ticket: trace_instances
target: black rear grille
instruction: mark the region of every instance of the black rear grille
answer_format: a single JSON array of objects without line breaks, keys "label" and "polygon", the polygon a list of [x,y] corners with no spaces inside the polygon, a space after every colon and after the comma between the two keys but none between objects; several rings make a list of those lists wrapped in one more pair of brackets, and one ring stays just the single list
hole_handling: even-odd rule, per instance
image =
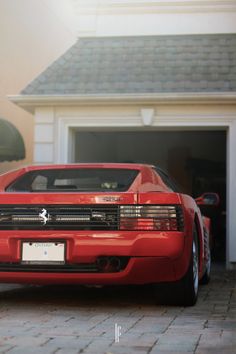
[{"label": "black rear grille", "polygon": [[[166,220],[171,224],[174,230],[179,231],[183,231],[184,225],[183,211],[181,205],[153,205],[147,204],[145,205],[62,205],[30,205],[16,205],[15,207],[7,205],[0,205],[0,230],[92,230],[137,230],[156,230],[162,231],[163,219],[166,226]],[[140,221],[134,226],[132,222],[136,219]],[[169,227],[166,231],[172,231]]]},{"label": "black rear grille", "polygon": [[0,230],[78,230],[119,230],[118,205],[81,205],[77,206],[63,205],[58,206],[52,205],[38,206],[36,205],[28,206],[21,205],[13,207],[4,205],[5,206],[0,206]]}]

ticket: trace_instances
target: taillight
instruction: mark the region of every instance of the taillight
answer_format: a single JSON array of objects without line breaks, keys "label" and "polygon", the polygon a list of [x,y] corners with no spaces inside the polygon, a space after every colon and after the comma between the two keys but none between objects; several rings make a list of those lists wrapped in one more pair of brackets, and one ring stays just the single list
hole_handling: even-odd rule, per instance
[{"label": "taillight", "polygon": [[181,206],[177,205],[121,205],[120,208],[120,230],[131,230],[170,231],[183,231],[183,214]]}]

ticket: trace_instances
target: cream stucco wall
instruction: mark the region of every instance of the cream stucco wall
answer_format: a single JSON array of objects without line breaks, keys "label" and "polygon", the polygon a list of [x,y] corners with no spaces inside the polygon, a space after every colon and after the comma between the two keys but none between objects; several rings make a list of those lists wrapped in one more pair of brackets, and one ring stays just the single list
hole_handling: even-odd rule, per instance
[{"label": "cream stucco wall", "polygon": [[73,8],[68,0],[62,0],[58,1],[52,0],[1,0],[0,3],[0,103],[0,117],[8,120],[14,124],[23,136],[26,148],[26,159],[22,161],[5,163],[0,163],[0,173],[5,170],[14,168],[23,164],[28,164],[33,162],[33,129],[34,125],[33,116],[10,102],[6,95],[19,93],[24,87],[63,53],[75,42],[76,36],[73,25],[74,15]]},{"label": "cream stucco wall", "polygon": [[166,1],[158,0],[59,0],[0,0],[0,21],[1,25],[0,38],[1,47],[0,64],[0,117],[10,120],[20,131],[24,139],[26,147],[26,157],[24,161],[0,164],[0,172],[24,164],[33,163],[33,121],[32,116],[16,106],[7,99],[7,95],[16,94],[37,76],[72,45],[78,36],[95,35],[95,36],[169,34],[198,33],[230,33],[236,31],[236,0],[219,1],[211,0],[185,0],[181,1],[175,0]]}]

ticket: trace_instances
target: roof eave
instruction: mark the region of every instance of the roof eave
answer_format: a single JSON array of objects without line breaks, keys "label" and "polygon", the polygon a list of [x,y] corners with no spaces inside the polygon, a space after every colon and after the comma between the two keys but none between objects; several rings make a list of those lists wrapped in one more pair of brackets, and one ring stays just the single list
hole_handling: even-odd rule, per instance
[{"label": "roof eave", "polygon": [[63,106],[72,105],[76,106],[85,105],[115,105],[120,103],[129,105],[130,104],[148,105],[153,104],[211,104],[215,103],[220,104],[236,104],[236,94],[235,90],[230,92],[207,92],[167,93],[124,94],[95,94],[73,95],[12,95],[8,96],[9,100],[31,113],[34,113],[35,107],[46,106]]}]

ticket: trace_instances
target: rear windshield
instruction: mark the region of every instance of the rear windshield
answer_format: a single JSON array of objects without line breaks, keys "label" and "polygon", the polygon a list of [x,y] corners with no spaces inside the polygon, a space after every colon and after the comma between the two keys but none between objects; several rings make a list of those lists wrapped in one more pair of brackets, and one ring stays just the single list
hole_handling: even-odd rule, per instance
[{"label": "rear windshield", "polygon": [[73,191],[78,192],[92,192],[115,191],[127,191],[139,172],[138,170],[101,168],[81,168],[79,169],[59,169],[37,170],[28,172],[16,180],[10,185],[6,189],[7,192],[71,192]]}]

